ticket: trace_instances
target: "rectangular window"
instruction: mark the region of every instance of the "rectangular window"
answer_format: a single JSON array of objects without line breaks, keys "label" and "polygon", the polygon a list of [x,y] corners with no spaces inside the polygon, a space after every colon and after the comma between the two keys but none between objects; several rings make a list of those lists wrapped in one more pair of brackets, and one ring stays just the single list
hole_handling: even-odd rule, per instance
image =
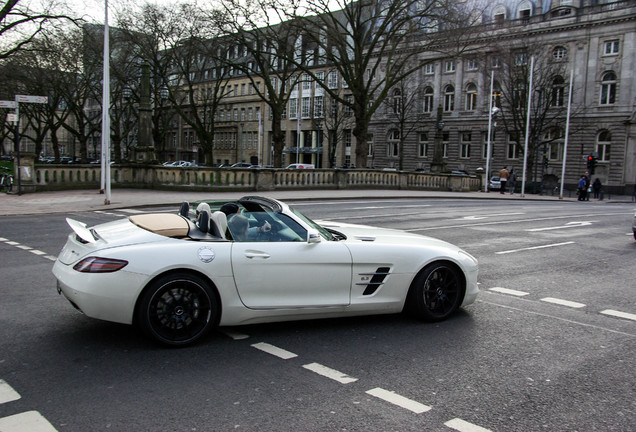
[{"label": "rectangular window", "polygon": [[328,88],[331,89],[337,89],[338,87],[338,72],[336,71],[330,71],[328,75]]},{"label": "rectangular window", "polygon": [[352,136],[351,131],[350,129],[346,129],[345,131],[344,129],[344,137],[345,147],[350,148],[352,144]]},{"label": "rectangular window", "polygon": [[478,63],[476,59],[469,59],[467,63],[467,70],[472,71],[474,71],[478,69]]},{"label": "rectangular window", "polygon": [[305,90],[310,90],[312,87],[312,82],[309,75],[305,73],[302,76],[302,89]]},{"label": "rectangular window", "polygon": [[240,116],[241,114],[241,121],[245,121],[246,119],[246,110],[247,109],[243,108],[241,110]]},{"label": "rectangular window", "polygon": [[454,60],[450,60],[445,62],[445,72],[450,73],[450,72],[454,72],[456,69],[456,63]]},{"label": "rectangular window", "polygon": [[353,111],[351,106],[353,102],[353,96],[351,95],[346,95],[345,97],[345,101],[346,103],[344,107],[344,115],[347,116],[347,117],[352,115]]},{"label": "rectangular window", "polygon": [[373,134],[368,134],[367,139],[368,152],[367,155],[371,157],[373,156],[374,148]]},{"label": "rectangular window", "polygon": [[491,59],[491,67],[494,68],[500,68],[501,66],[501,58],[498,56],[492,56]]},{"label": "rectangular window", "polygon": [[450,138],[450,133],[448,132],[443,132],[442,141],[443,139],[443,157],[446,158],[448,157],[448,149]]},{"label": "rectangular window", "polygon": [[314,99],[314,118],[322,118],[323,116],[323,108],[324,100],[323,96],[316,96]]},{"label": "rectangular window", "polygon": [[597,160],[599,161],[608,162],[610,161],[611,154],[610,152],[611,148],[611,144],[597,144],[596,151],[597,149],[598,156]]},{"label": "rectangular window", "polygon": [[515,143],[508,143],[507,150],[507,159],[516,159],[518,158],[517,151],[517,144]]},{"label": "rectangular window", "polygon": [[311,118],[310,117],[311,97],[303,97],[302,100],[301,115],[303,119]]},{"label": "rectangular window", "polygon": [[429,145],[428,133],[427,132],[423,132],[419,134],[418,151],[418,157],[422,158],[424,157],[428,157]]},{"label": "rectangular window", "polygon": [[472,139],[472,134],[469,132],[462,132],[461,136],[460,153],[460,158],[470,158],[470,146]]},{"label": "rectangular window", "polygon": [[433,75],[435,72],[435,67],[434,63],[430,63],[425,65],[425,74],[428,75]]},{"label": "rectangular window", "polygon": [[238,109],[234,109],[233,112],[233,119],[234,121],[238,121]]},{"label": "rectangular window", "polygon": [[522,66],[527,65],[527,59],[528,61],[527,53],[517,53],[515,57],[515,65],[518,66]]},{"label": "rectangular window", "polygon": [[250,121],[254,119],[253,116],[253,108],[249,107],[251,108],[248,108],[247,112],[248,116],[248,120]]},{"label": "rectangular window", "polygon": [[297,119],[298,111],[298,100],[296,99],[290,99],[289,102],[289,118],[292,119]]},{"label": "rectangular window", "polygon": [[619,54],[619,50],[620,46],[619,40],[613,40],[609,41],[604,42],[604,54],[607,55],[614,55]]}]

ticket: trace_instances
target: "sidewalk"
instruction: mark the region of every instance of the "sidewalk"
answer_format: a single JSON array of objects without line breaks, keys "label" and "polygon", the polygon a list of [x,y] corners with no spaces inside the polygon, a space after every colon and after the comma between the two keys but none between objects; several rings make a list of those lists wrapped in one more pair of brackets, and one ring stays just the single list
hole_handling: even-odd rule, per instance
[{"label": "sidewalk", "polygon": [[[72,190],[32,193],[20,195],[0,193],[0,216],[70,212],[100,210],[104,211],[142,206],[163,205],[174,206],[176,210],[181,202],[186,201],[192,202],[205,199],[237,199],[247,195],[261,195],[286,201],[340,199],[370,199],[420,198],[439,199],[478,199],[576,202],[576,195],[559,200],[558,196],[543,196],[528,194],[523,198],[519,195],[501,194],[497,192],[449,192],[382,189],[326,190],[303,190],[248,192],[198,192],[139,189],[112,189],[111,194],[111,204],[104,205],[105,195],[96,190]],[[613,196],[612,199],[601,201],[592,199],[588,204],[620,202],[631,203],[631,196]]]}]

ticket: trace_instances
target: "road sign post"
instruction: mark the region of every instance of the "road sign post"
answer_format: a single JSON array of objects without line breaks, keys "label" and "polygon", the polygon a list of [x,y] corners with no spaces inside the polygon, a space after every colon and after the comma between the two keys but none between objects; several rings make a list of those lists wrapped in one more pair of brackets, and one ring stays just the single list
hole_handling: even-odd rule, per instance
[{"label": "road sign post", "polygon": [[[44,104],[48,102],[48,97],[44,96],[22,95],[15,95],[15,99],[13,108],[15,109],[15,137],[17,177],[18,185],[17,194],[22,195],[21,173],[20,160],[20,144],[19,121],[19,103],[29,103]],[[7,103],[12,101],[3,101]]]}]

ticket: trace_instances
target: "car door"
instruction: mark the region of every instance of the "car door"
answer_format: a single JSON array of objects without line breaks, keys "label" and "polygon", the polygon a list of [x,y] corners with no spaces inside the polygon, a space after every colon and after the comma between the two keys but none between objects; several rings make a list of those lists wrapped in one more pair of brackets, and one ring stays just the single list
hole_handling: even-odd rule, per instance
[{"label": "car door", "polygon": [[352,259],[348,248],[342,243],[324,240],[317,243],[309,243],[305,241],[285,241],[267,242],[245,241],[233,243],[231,252],[233,273],[239,295],[245,307],[258,309],[281,308],[295,308],[345,306],[350,303],[352,273]]}]

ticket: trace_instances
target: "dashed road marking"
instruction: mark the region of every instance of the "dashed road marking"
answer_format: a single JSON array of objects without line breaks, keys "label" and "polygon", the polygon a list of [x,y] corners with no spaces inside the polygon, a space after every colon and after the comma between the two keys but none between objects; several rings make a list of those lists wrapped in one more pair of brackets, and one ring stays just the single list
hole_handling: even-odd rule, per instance
[{"label": "dashed road marking", "polygon": [[262,342],[251,345],[255,348],[285,360],[296,357],[298,355],[288,351],[269,344]]},{"label": "dashed road marking", "polygon": [[0,379],[0,404],[10,402],[21,398],[20,394],[15,391],[6,381]]},{"label": "dashed road marking", "polygon": [[36,249],[30,249],[32,250],[28,250],[32,253],[39,256],[44,255],[46,255],[46,252],[41,251]]},{"label": "dashed road marking", "polygon": [[38,411],[29,411],[26,412],[6,417],[0,419],[0,431],[5,432],[58,432]]},{"label": "dashed road marking", "polygon": [[303,366],[303,368],[307,369],[316,373],[320,375],[331,379],[343,384],[346,384],[357,381],[358,379],[349,376],[343,373],[333,369],[327,367],[317,363],[311,363]]},{"label": "dashed road marking", "polygon": [[488,289],[491,291],[499,292],[500,293],[512,295],[521,297],[523,296],[530,295],[528,294],[530,293],[521,291],[509,289],[501,287],[495,287]]},{"label": "dashed road marking", "polygon": [[561,299],[549,297],[545,297],[547,298],[542,298],[541,301],[556,304],[573,308],[582,308],[586,306],[585,304],[580,303]]},{"label": "dashed road marking", "polygon": [[603,314],[616,317],[627,319],[631,320],[636,321],[636,314],[627,313],[619,311],[613,310],[604,310],[599,313]]},{"label": "dashed road marking", "polygon": [[383,400],[411,411],[418,414],[428,411],[432,409],[432,407],[425,405],[390,391],[380,388],[375,388],[370,390],[366,391],[367,394],[371,395]]},{"label": "dashed road marking", "polygon": [[46,255],[46,252],[41,251],[32,247],[4,238],[0,237],[0,241],[8,245],[13,246],[22,250],[28,251],[38,256],[44,256],[42,257],[51,261],[56,261],[58,257],[50,255]]},{"label": "dashed road marking", "polygon": [[443,424],[452,429],[462,432],[490,432],[490,429],[487,429],[474,424],[470,423],[458,418],[450,420]]},{"label": "dashed road marking", "polygon": [[572,244],[576,243],[574,241],[570,241],[568,242],[556,243],[552,244],[536,246],[532,247],[518,249],[510,250],[495,252],[495,254],[504,254],[515,253],[525,251],[541,249],[553,247],[563,246]]}]

